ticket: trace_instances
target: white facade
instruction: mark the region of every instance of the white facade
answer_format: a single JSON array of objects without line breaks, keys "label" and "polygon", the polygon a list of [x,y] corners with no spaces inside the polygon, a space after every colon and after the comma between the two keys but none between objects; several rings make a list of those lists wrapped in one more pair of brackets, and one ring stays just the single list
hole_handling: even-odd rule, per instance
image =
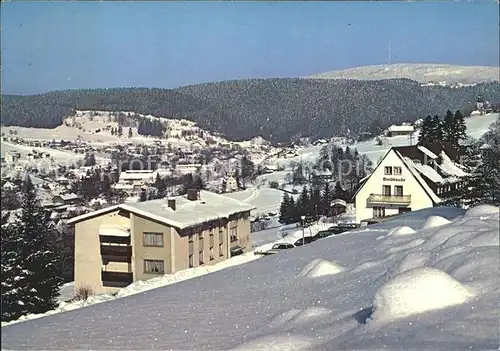
[{"label": "white facade", "polygon": [[[434,206],[433,201],[419,181],[392,148],[359,190],[355,197],[356,215],[356,222],[376,217],[388,216],[393,215],[407,211],[412,211]],[[390,167],[390,174],[385,173],[389,173],[386,167]]]}]

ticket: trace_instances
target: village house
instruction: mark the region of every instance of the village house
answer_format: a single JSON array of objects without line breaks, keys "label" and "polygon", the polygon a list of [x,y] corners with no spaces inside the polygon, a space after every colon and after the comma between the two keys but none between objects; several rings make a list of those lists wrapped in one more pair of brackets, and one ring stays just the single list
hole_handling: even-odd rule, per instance
[{"label": "village house", "polygon": [[370,176],[364,179],[355,196],[356,218],[357,223],[367,219],[379,218],[435,206],[450,196],[453,191],[464,186],[464,178],[467,174],[458,163],[459,155],[456,149],[450,143],[437,143],[425,146],[414,146],[394,147],[389,150]]},{"label": "village house", "polygon": [[217,263],[231,257],[232,252],[251,250],[250,225],[249,216],[254,207],[239,201],[206,191],[189,190],[187,195],[135,203],[116,205],[70,219],[67,223],[75,226],[75,287],[88,286],[96,293],[115,291],[118,288],[126,286],[135,281],[148,279],[190,268]]},{"label": "village house", "polygon": [[67,193],[69,194],[63,194],[57,195],[52,198],[52,203],[56,205],[71,205],[80,204],[82,201],[81,197],[76,194],[72,193]]},{"label": "village house", "polygon": [[5,154],[4,159],[6,163],[13,163],[18,162],[21,156],[19,152],[11,150],[12,151],[9,151]]},{"label": "village house", "polygon": [[333,176],[332,172],[328,169],[321,170],[316,168],[314,169],[313,169],[310,175],[311,180],[313,183],[320,184],[328,183],[328,182],[332,181],[333,177]]},{"label": "village house", "polygon": [[392,125],[388,128],[387,133],[387,137],[392,137],[400,135],[410,135],[414,133],[416,128],[412,125]]}]

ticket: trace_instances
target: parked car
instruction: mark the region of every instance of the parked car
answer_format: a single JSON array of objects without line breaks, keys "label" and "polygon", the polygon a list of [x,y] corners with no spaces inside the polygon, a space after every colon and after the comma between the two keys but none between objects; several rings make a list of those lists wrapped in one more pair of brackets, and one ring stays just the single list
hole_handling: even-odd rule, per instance
[{"label": "parked car", "polygon": [[324,230],[320,231],[314,236],[316,240],[328,237],[336,234],[335,233],[335,232],[329,229],[328,230]]},{"label": "parked car", "polygon": [[305,244],[308,244],[315,241],[317,239],[313,236],[306,236],[308,237],[301,238],[297,240],[294,244],[296,246],[301,246]]},{"label": "parked car", "polygon": [[273,245],[273,246],[270,250],[264,251],[256,251],[255,254],[266,255],[270,255],[275,254],[281,252],[285,250],[291,249],[295,247],[296,246],[290,243],[277,243]]},{"label": "parked car", "polygon": [[333,226],[329,228],[328,227],[328,231],[332,231],[335,235],[355,229],[358,227],[356,224],[352,223],[348,223],[346,224],[341,224],[337,226]]}]

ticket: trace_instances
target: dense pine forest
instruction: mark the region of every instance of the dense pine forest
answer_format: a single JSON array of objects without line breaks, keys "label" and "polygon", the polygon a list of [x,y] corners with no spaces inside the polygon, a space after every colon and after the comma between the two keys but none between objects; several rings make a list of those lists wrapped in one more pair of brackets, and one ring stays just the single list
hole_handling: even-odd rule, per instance
[{"label": "dense pine forest", "polygon": [[2,124],[29,127],[53,128],[61,125],[63,118],[72,114],[76,109],[84,110],[132,111],[138,113],[173,118],[186,118],[197,122],[200,127],[214,132],[218,132],[233,140],[249,139],[259,135],[275,143],[286,142],[295,137],[304,136],[323,138],[334,135],[345,136],[349,133],[354,136],[362,132],[380,133],[381,129],[398,122],[411,121],[429,114],[442,113],[450,108],[459,109],[467,115],[472,110],[477,94],[486,97],[495,106],[500,105],[500,84],[496,82],[458,88],[435,86],[422,86],[417,82],[406,79],[399,79],[372,81],[344,80],[283,79],[251,79],[194,85],[175,89],[124,88],[106,89],[86,89],[59,91],[30,96],[2,95]]}]

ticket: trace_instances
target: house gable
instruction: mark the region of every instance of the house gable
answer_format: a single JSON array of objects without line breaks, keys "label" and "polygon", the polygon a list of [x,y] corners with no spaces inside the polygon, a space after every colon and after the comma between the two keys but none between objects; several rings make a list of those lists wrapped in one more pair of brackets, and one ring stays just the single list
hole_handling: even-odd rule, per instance
[{"label": "house gable", "polygon": [[[377,166],[373,172],[360,188],[355,196],[356,214],[356,220],[359,222],[364,219],[373,218],[373,206],[369,206],[367,201],[371,194],[383,194],[383,185],[391,186],[391,194],[395,195],[395,186],[403,186],[403,195],[411,195],[411,201],[408,207],[416,209],[428,207],[432,207],[434,204],[431,197],[417,178],[399,154],[394,149],[390,149],[386,154],[381,162]],[[385,175],[385,166],[396,167],[401,167],[401,175]],[[390,205],[386,207],[397,214],[398,209],[398,205]]]}]

